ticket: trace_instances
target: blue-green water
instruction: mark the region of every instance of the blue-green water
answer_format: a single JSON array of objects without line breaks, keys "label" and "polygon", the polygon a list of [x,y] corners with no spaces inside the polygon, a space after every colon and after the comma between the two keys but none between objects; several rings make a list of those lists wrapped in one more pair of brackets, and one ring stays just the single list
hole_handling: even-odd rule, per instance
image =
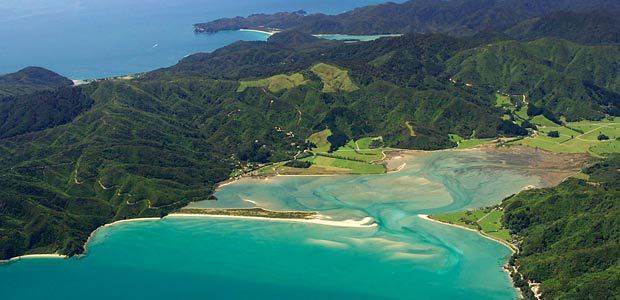
[{"label": "blue-green water", "polygon": [[453,211],[465,208],[490,205],[528,185],[542,184],[539,178],[528,173],[527,161],[502,154],[491,154],[478,151],[443,151],[402,158],[408,165],[401,172],[383,175],[315,177],[278,177],[265,180],[244,180],[226,186],[217,192],[218,201],[195,203],[199,207],[252,207],[252,201],[263,207],[274,209],[314,210],[338,220],[372,216],[380,225],[373,228],[345,228],[320,225],[267,221],[202,218],[170,218],[124,223],[100,229],[89,244],[88,255],[80,259],[25,259],[0,267],[0,289],[3,299],[342,299],[512,299],[517,296],[507,276],[501,269],[510,253],[508,249],[473,232],[423,220],[416,214]]},{"label": "blue-green water", "polygon": [[172,65],[185,56],[197,52],[209,52],[238,40],[265,40],[267,35],[250,32],[223,32],[215,34],[194,34],[192,25],[222,17],[245,16],[254,13],[265,13],[304,9],[310,12],[339,13],[357,7],[384,2],[380,0],[342,0],[338,1],[322,0],[243,0],[231,1],[209,0],[1,0],[0,5],[0,74],[12,72],[27,66],[43,66],[73,79],[99,78],[147,71]]}]

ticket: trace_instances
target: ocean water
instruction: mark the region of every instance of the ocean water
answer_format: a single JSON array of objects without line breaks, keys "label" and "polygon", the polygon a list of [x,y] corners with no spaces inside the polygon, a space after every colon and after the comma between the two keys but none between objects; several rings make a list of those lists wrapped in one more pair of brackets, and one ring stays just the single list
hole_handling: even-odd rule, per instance
[{"label": "ocean water", "polygon": [[24,259],[0,267],[0,288],[2,299],[254,299],[513,299],[518,297],[507,275],[501,268],[511,253],[507,248],[472,232],[424,220],[418,214],[449,212],[472,207],[488,206],[528,185],[541,185],[542,181],[528,172],[527,163],[503,154],[491,154],[478,151],[442,151],[401,158],[407,165],[401,172],[382,175],[310,177],[284,177],[244,180],[225,186],[216,193],[219,200],[193,203],[195,207],[251,207],[255,205],[272,209],[288,209],[318,211],[337,220],[372,216],[380,226],[372,228],[346,228],[321,225],[253,220],[218,219],[198,217],[137,221],[105,227],[97,232],[88,247],[88,255],[79,259]]},{"label": "ocean water", "polygon": [[48,68],[72,79],[88,79],[142,72],[172,65],[185,56],[197,52],[209,52],[238,40],[265,40],[268,35],[250,32],[223,32],[215,34],[194,34],[192,24],[224,17],[245,16],[254,13],[266,13],[304,9],[309,12],[338,13],[362,6],[384,2],[380,0],[287,0],[240,0],[232,1],[210,0],[1,0],[0,7],[0,74],[13,72],[27,66],[40,66]]}]

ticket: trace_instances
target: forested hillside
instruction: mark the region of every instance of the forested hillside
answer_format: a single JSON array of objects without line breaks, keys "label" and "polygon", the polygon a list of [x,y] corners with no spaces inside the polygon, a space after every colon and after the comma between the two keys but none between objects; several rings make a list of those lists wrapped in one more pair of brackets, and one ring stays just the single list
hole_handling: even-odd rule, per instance
[{"label": "forested hillside", "polygon": [[560,38],[584,44],[616,44],[620,43],[620,10],[597,10],[585,12],[562,11],[524,21],[513,27],[505,31],[507,36],[521,40],[533,40],[546,37],[553,37]]},{"label": "forested hillside", "polygon": [[215,78],[237,79],[251,77],[265,77],[309,67],[319,60],[335,63],[353,70],[352,76],[362,83],[369,83],[379,79],[406,86],[420,89],[429,87],[444,89],[452,80],[461,85],[468,84],[471,91],[486,94],[490,97],[497,91],[514,94],[524,94],[533,105],[550,109],[557,117],[564,116],[568,121],[583,119],[597,120],[607,115],[620,115],[620,78],[616,75],[620,65],[620,46],[586,46],[559,39],[546,38],[530,42],[504,41],[489,43],[477,38],[457,38],[436,34],[427,35],[411,34],[398,38],[383,38],[375,42],[352,45],[344,45],[325,43],[315,46],[306,44],[301,48],[286,47],[286,41],[302,34],[297,32],[286,32],[275,35],[272,40],[281,35],[277,42],[241,42],[208,54],[197,54],[184,59],[176,66],[161,72],[185,74],[198,74]]},{"label": "forested hillside", "polygon": [[472,84],[476,86],[486,86],[506,93],[526,95],[530,102],[540,107],[546,107],[558,116],[565,116],[568,120],[591,119],[600,119],[607,114],[616,115],[620,114],[620,78],[617,73],[620,68],[620,46],[585,46],[558,39],[547,38],[529,42],[503,41],[481,46],[458,53],[447,62],[449,72],[455,80]]},{"label": "forested hillside", "polygon": [[560,11],[579,11],[620,9],[620,2],[613,0],[449,0],[411,0],[401,4],[391,3],[365,7],[337,15],[312,14],[307,16],[304,12],[265,14],[256,14],[246,18],[238,17],[196,24],[194,29],[198,32],[215,32],[225,30],[236,30],[246,28],[276,28],[286,30],[296,30],[316,34],[320,33],[345,34],[381,34],[417,32],[421,33],[440,32],[461,35],[470,35],[483,31],[502,31],[524,20]]},{"label": "forested hillside", "polygon": [[42,91],[22,95],[5,97],[4,99],[0,99],[0,138],[8,137],[52,127],[70,122],[74,118],[92,105],[92,101],[77,88],[68,87],[56,90]]},{"label": "forested hillside", "polygon": [[37,67],[27,67],[15,73],[0,75],[0,98],[8,96],[12,96],[32,93],[33,92],[45,90],[53,90],[60,87],[70,86],[74,84],[72,81],[60,75],[46,69]]},{"label": "forested hillside", "polygon": [[519,239],[520,252],[516,256],[514,263],[526,279],[542,283],[543,299],[617,299],[620,295],[620,218],[620,156],[615,155],[604,161],[596,163],[583,171],[589,179],[570,179],[556,187],[522,192],[508,200],[503,205],[505,210],[504,223]]}]

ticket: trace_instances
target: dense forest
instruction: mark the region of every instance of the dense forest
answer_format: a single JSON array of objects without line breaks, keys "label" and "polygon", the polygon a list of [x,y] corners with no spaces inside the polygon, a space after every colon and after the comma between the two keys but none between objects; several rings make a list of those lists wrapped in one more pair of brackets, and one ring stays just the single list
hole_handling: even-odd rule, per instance
[{"label": "dense forest", "polygon": [[620,22],[617,21],[620,17],[620,10],[596,10],[584,12],[564,11],[555,12],[544,16],[526,20],[505,31],[506,36],[520,40],[533,40],[546,37],[551,37],[560,38],[584,44],[616,44],[620,43]]},{"label": "dense forest", "polygon": [[[439,0],[411,0],[401,4],[391,3],[364,7],[337,15],[312,14],[308,16],[304,11],[290,13],[256,14],[245,18],[241,17],[220,19],[205,23],[194,24],[195,32],[212,32],[250,28],[296,30],[313,34],[367,34],[422,33],[447,33],[455,35],[472,35],[485,31],[501,32],[525,20],[538,17],[548,19],[546,15],[564,11],[587,12],[594,10],[620,10],[620,2],[613,0],[455,0],[448,1]],[[597,28],[584,28],[596,31]],[[589,24],[586,20],[583,24]]]},{"label": "dense forest", "polygon": [[464,51],[454,56],[448,63],[448,72],[453,75],[453,79],[494,88],[510,94],[525,94],[535,105],[548,108],[558,116],[565,116],[569,121],[583,119],[599,119],[608,114],[618,115],[620,106],[620,80],[617,75],[620,68],[620,46],[585,46],[554,38],[545,38],[530,42],[504,41],[488,44]]},{"label": "dense forest", "polygon": [[520,251],[513,262],[526,279],[542,283],[543,299],[615,299],[620,293],[620,213],[620,156],[616,155],[585,168],[583,172],[588,175],[589,179],[569,179],[556,187],[522,192],[506,201],[503,206],[505,211],[504,223],[519,239]]}]

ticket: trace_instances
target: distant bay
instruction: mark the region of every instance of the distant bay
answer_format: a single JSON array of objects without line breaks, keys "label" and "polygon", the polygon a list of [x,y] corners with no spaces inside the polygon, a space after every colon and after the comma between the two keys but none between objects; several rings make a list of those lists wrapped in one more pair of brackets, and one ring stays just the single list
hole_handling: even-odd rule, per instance
[{"label": "distant bay", "polygon": [[305,0],[268,0],[254,1],[250,0],[230,1],[208,0],[112,0],[108,1],[94,0],[5,0],[0,2],[0,74],[13,72],[27,66],[41,66],[52,70],[72,79],[91,79],[142,72],[172,65],[188,54],[200,52],[209,52],[238,40],[266,40],[267,35],[251,32],[223,32],[215,34],[194,34],[192,24],[224,17],[244,16],[255,13],[269,13],[283,11],[305,10],[310,13],[318,12],[335,14],[366,5],[385,2],[381,0],[345,0],[339,1],[319,0],[315,1]]}]

